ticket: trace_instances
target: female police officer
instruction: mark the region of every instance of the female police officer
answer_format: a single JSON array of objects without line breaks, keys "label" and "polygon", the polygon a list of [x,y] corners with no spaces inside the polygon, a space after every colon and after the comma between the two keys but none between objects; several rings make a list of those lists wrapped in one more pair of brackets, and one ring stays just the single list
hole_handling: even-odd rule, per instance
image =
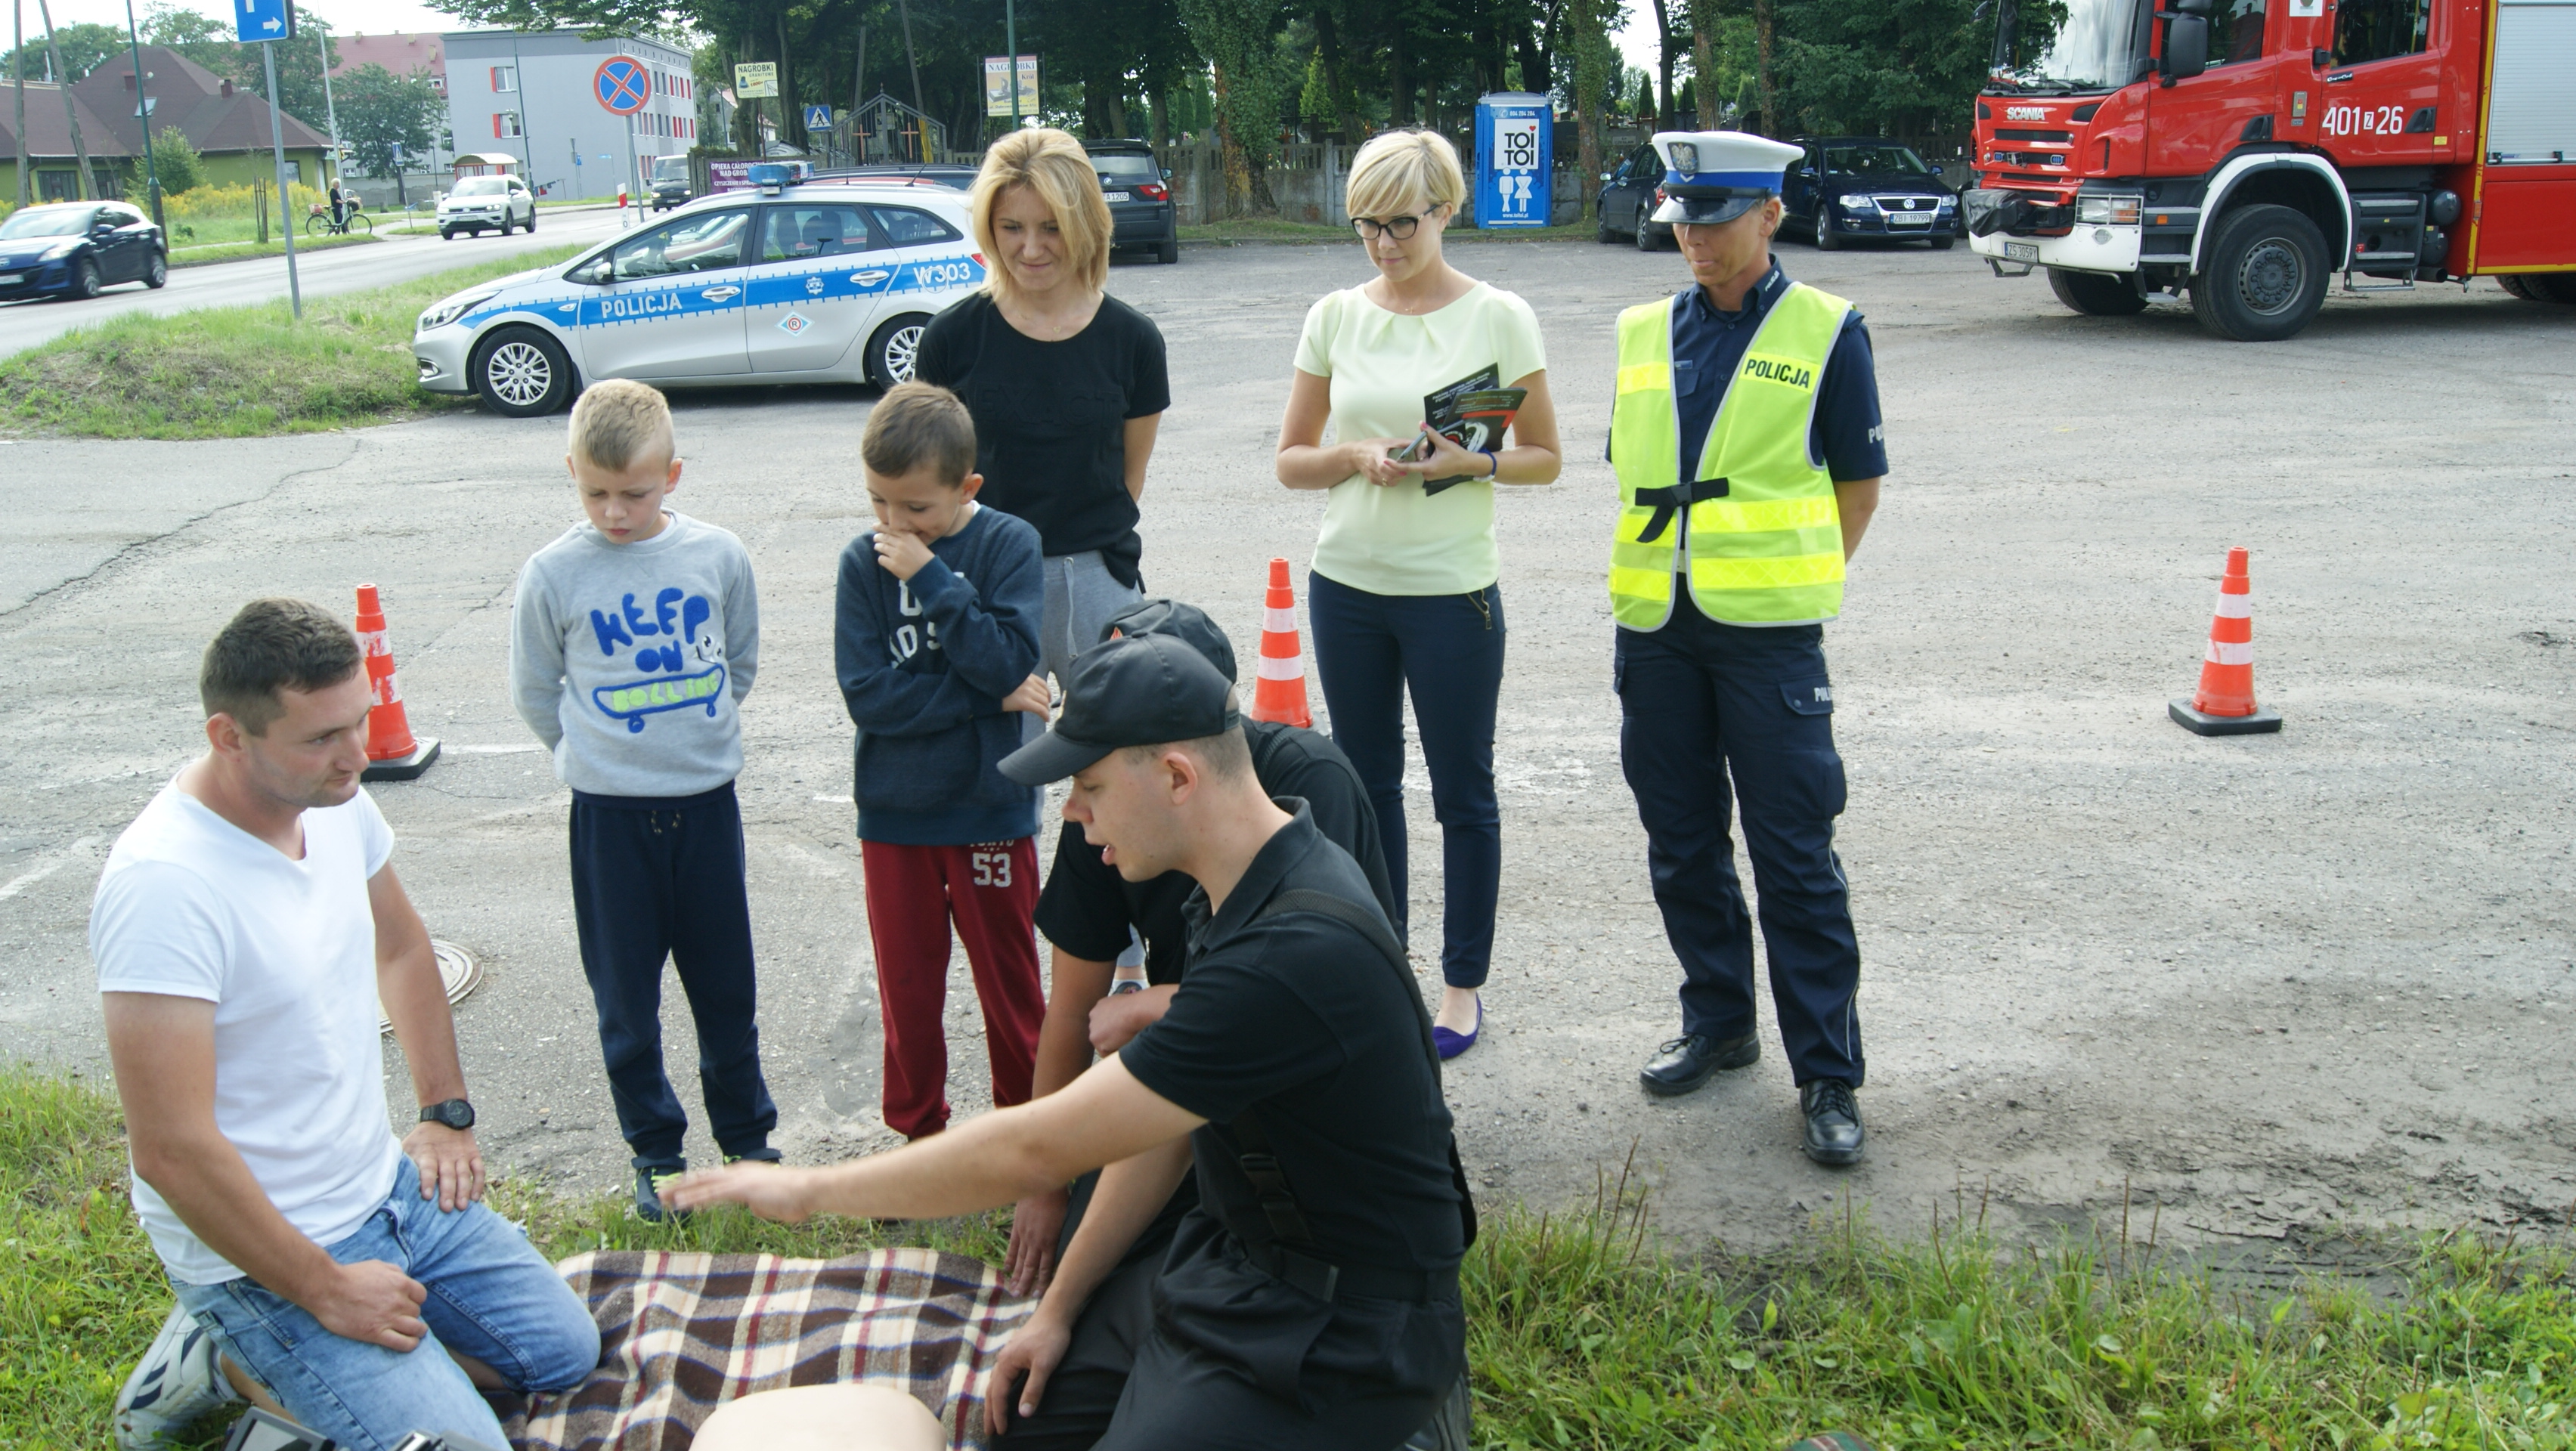
[{"label": "female police officer", "polygon": [[1648,1091],[1674,1096],[1757,1060],[1751,931],[1728,832],[1731,796],[1741,809],[1784,1049],[1801,1095],[1805,1153],[1824,1164],[1857,1162],[1864,1136],[1854,1094],[1864,1075],[1855,1001],[1860,960],[1831,824],[1845,804],[1845,776],[1831,736],[1832,695],[1821,645],[1822,623],[1839,612],[1846,563],[1874,510],[1886,465],[1871,351],[1859,314],[1844,300],[1785,278],[1767,246],[1780,221],[1779,179],[1799,148],[1745,133],[1658,133],[1653,142],[1668,168],[1655,221],[1671,223],[1695,285],[1621,314],[1610,452],[1622,494],[1610,566],[1623,767],[1648,835],[1652,888],[1683,971],[1682,1036],[1663,1045],[1640,1073]]}]

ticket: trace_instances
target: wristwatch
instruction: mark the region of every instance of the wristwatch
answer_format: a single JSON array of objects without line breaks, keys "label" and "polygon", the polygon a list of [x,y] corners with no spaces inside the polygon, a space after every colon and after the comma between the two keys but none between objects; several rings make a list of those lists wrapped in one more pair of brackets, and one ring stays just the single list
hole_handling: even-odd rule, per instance
[{"label": "wristwatch", "polygon": [[476,1122],[475,1110],[467,1099],[457,1098],[422,1107],[419,1112],[419,1121],[425,1123],[435,1122],[455,1130],[470,1129]]},{"label": "wristwatch", "polygon": [[1109,995],[1113,996],[1143,991],[1148,986],[1144,979],[1122,978],[1115,981],[1109,989]]}]

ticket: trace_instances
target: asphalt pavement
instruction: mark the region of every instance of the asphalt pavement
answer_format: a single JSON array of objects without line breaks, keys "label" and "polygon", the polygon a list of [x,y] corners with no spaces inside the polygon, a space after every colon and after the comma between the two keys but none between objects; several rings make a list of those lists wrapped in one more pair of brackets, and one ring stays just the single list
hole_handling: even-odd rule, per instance
[{"label": "asphalt pavement", "polygon": [[[620,212],[606,208],[539,213],[537,230],[500,237],[489,233],[444,240],[434,232],[296,254],[301,293],[308,298],[381,287],[489,258],[604,239],[620,230]],[[284,301],[288,294],[286,261],[282,256],[171,270],[167,286],[154,291],[141,283],[119,284],[94,299],[78,301],[36,300],[0,304],[0,358],[17,353],[75,328],[136,310],[165,315],[194,309]]]},{"label": "asphalt pavement", "polygon": [[[2576,1194],[2576,642],[2575,310],[2515,302],[2490,283],[2332,301],[2299,339],[2263,345],[2215,342],[2170,302],[2126,319],[2071,316],[2038,278],[2000,281],[1964,252],[1780,249],[1789,273],[1857,300],[1874,334],[1893,471],[1827,644],[1850,794],[1837,836],[1862,943],[1868,1161],[1836,1173],[1798,1156],[1796,1099],[1765,1019],[1763,1062],[1681,1100],[1648,1100],[1635,1070],[1677,1027],[1677,974],[1646,885],[1644,842],[1620,763],[1604,571],[1616,486],[1603,460],[1618,309],[1683,285],[1674,254],[1552,242],[1455,249],[1458,265],[1530,300],[1542,322],[1568,463],[1553,487],[1504,489],[1498,504],[1508,659],[1496,748],[1506,873],[1484,1041],[1446,1069],[1465,1157],[1489,1206],[1592,1204],[1597,1174],[1633,1159],[1677,1243],[1764,1244],[1854,1203],[1900,1234],[1983,1208],[1999,1231],[2044,1236],[2085,1220],[2178,1238],[2273,1238],[2324,1224],[2563,1224]],[[282,591],[349,610],[354,584],[380,584],[414,729],[447,744],[427,776],[373,790],[400,837],[394,862],[437,935],[473,950],[489,974],[456,1015],[486,1149],[507,1170],[608,1190],[625,1170],[570,921],[563,790],[506,695],[510,602],[518,566],[579,515],[562,468],[564,422],[459,412],[376,430],[183,444],[28,440],[0,447],[0,476],[28,482],[0,523],[0,659],[0,1060],[104,1073],[85,917],[106,845],[203,742],[193,679],[205,639],[245,598]],[[742,779],[766,1067],[792,1160],[819,1162],[892,1142],[877,1116],[880,1039],[850,795],[850,729],[831,670],[834,559],[868,520],[855,454],[873,390],[817,387],[676,394],[685,472],[673,506],[736,531],[758,569],[764,636]],[[1180,266],[1118,265],[1110,287],[1163,328],[1175,387],[1143,496],[1146,583],[1209,608],[1254,659],[1268,558],[1295,560],[1301,598],[1322,500],[1279,488],[1270,467],[1300,321],[1317,295],[1368,275],[1354,245],[1188,249]],[[2287,720],[2277,736],[2202,740],[2165,718],[2199,670],[2225,548],[2252,548],[2256,691]],[[1439,835],[1418,756],[1408,786],[1416,968],[1438,985]],[[961,960],[950,999],[951,1098],[961,1116],[988,1102],[978,1021]],[[697,1106],[686,1005],[666,995],[665,1055],[684,1102]]]}]

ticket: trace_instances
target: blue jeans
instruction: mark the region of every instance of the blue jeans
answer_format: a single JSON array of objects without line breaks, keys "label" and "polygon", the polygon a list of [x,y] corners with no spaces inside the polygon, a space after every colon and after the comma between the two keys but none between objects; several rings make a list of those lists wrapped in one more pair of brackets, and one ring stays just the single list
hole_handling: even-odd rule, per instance
[{"label": "blue jeans", "polygon": [[1647,835],[1650,884],[1685,979],[1680,994],[1682,1031],[1727,1041],[1756,1029],[1753,927],[1735,864],[1729,817],[1739,817],[1758,890],[1758,909],[1777,1021],[1795,1083],[1833,1077],[1859,1087],[1866,1073],[1855,1001],[1861,965],[1843,868],[1832,847],[1835,819],[1846,805],[1846,777],[1832,736],[1832,698],[1819,625],[1744,627],[1710,620],[1685,598],[1659,631],[1614,630],[1614,687],[1621,701],[1621,761]]},{"label": "blue jeans", "polygon": [[213,1285],[176,1285],[180,1303],[236,1363],[269,1389],[293,1419],[353,1451],[388,1451],[413,1430],[464,1437],[496,1449],[508,1445],[492,1409],[448,1350],[482,1361],[521,1391],[557,1391],[579,1384],[599,1360],[599,1334],[587,1308],[517,1228],[480,1202],[451,1213],[420,1197],[418,1171],[405,1156],[386,1202],[350,1235],[326,1248],[343,1265],[379,1259],[399,1267],[428,1290],[418,1314],[430,1329],[412,1351],[401,1352],[336,1336],[300,1307],[244,1277]]},{"label": "blue jeans", "polygon": [[1333,742],[1347,755],[1373,804],[1402,936],[1408,930],[1408,846],[1403,805],[1403,703],[1409,689],[1444,845],[1443,979],[1449,987],[1481,988],[1491,966],[1501,862],[1500,823],[1493,766],[1494,737],[1505,650],[1505,623],[1498,585],[1454,596],[1390,596],[1349,587],[1310,571],[1308,603],[1320,686],[1330,715]]}]

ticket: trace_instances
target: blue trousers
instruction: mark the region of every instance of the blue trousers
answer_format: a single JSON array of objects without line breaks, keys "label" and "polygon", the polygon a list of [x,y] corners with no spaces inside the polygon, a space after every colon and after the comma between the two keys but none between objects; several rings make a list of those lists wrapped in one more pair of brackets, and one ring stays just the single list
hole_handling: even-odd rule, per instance
[{"label": "blue trousers", "polygon": [[451,1435],[497,1448],[508,1444],[490,1406],[447,1351],[474,1356],[521,1390],[563,1391],[579,1385],[599,1360],[599,1332],[586,1306],[529,1242],[523,1231],[480,1202],[450,1213],[421,1195],[416,1167],[404,1156],[384,1204],[345,1238],[324,1248],[341,1265],[385,1260],[423,1284],[428,1294],[417,1312],[430,1330],[412,1351],[400,1352],[332,1334],[302,1308],[246,1277],[210,1285],[175,1285],[181,1306],[299,1422],[351,1451],[387,1451],[415,1430]]},{"label": "blue trousers", "polygon": [[569,829],[573,896],[582,963],[594,997],[605,1065],[621,1130],[639,1167],[678,1163],[688,1121],[663,1067],[660,1016],[663,965],[673,963],[695,1020],[700,1086],[716,1144],[728,1157],[764,1148],[778,1117],[759,1065],[753,949],[745,883],[745,856],[738,802],[732,784],[696,796],[666,800],[574,794]]},{"label": "blue trousers", "polygon": [[1860,1086],[1865,1065],[1855,1003],[1860,964],[1842,865],[1832,848],[1833,820],[1845,807],[1847,782],[1831,731],[1832,699],[1819,626],[1742,627],[1708,620],[1685,598],[1660,631],[1615,630],[1614,682],[1621,701],[1621,762],[1648,836],[1651,886],[1685,979],[1680,993],[1683,1031],[1722,1040],[1749,1035],[1755,1028],[1752,925],[1736,870],[1729,820],[1739,810],[1759,897],[1759,916],[1783,1047],[1797,1084],[1832,1077]]},{"label": "blue trousers", "polygon": [[1352,588],[1310,571],[1308,601],[1317,672],[1335,743],[1348,756],[1374,808],[1402,936],[1408,932],[1408,846],[1403,800],[1403,704],[1408,687],[1432,786],[1434,811],[1443,833],[1444,901],[1443,978],[1450,987],[1481,988],[1490,969],[1501,864],[1501,838],[1492,753],[1505,650],[1505,620],[1498,585],[1456,596],[1390,596]]}]

